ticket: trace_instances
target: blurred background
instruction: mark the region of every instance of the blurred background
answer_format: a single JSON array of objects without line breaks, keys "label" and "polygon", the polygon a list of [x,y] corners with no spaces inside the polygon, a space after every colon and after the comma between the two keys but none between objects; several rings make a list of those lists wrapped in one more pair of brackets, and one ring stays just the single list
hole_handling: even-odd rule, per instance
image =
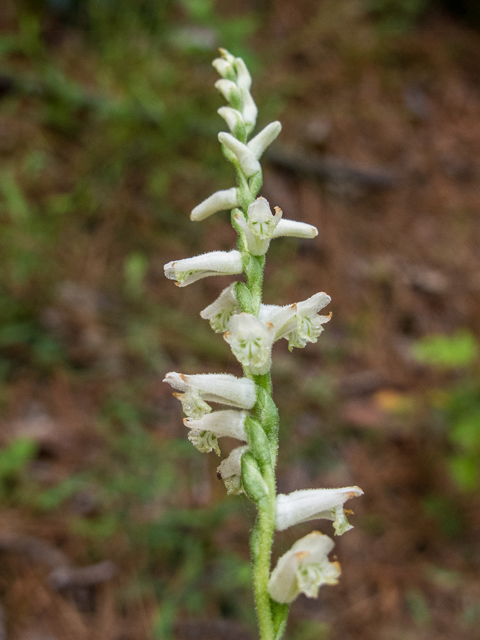
[{"label": "blurred background", "polygon": [[[252,71],[260,127],[278,117],[285,130],[265,159],[263,195],[288,216],[319,227],[316,241],[280,240],[272,244],[267,263],[265,301],[285,305],[323,290],[331,294],[333,318],[318,343],[289,355],[285,342],[274,347],[274,389],[282,418],[278,485],[281,492],[310,487],[361,486],[366,494],[352,504],[355,529],[335,542],[344,573],[338,587],[322,587],[318,601],[300,597],[292,607],[288,639],[303,640],[476,640],[480,623],[480,398],[478,350],[480,303],[480,13],[477,0],[163,0],[2,0],[0,7],[0,560],[0,639],[19,640],[253,640],[256,636],[247,538],[256,514],[246,498],[229,498],[215,475],[218,458],[199,454],[186,439],[179,405],[162,379],[166,371],[241,373],[227,346],[198,315],[232,279],[212,278],[180,290],[163,277],[163,263],[206,251],[231,249],[235,237],[225,213],[196,224],[189,222],[189,210],[215,190],[233,186],[233,170],[222,158],[216,136],[225,125],[215,112],[224,102],[212,86],[217,77],[211,65],[219,45],[244,58]],[[277,535],[276,556],[313,528],[310,523]],[[332,536],[331,523],[319,520],[314,526]]]}]

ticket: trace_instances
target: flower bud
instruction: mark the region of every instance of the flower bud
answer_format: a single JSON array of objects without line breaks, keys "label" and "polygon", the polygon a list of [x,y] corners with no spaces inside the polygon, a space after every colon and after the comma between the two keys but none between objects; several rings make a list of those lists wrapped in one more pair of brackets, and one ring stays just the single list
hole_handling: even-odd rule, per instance
[{"label": "flower bud", "polygon": [[237,189],[235,187],[230,189],[218,191],[210,196],[192,210],[190,217],[192,221],[201,221],[219,211],[233,209],[239,206],[238,195]]},{"label": "flower bud", "polygon": [[242,257],[239,251],[233,250],[228,252],[216,251],[176,261],[171,261],[164,266],[165,275],[168,279],[175,280],[178,286],[183,287],[203,278],[218,275],[232,275],[242,273],[243,269]]},{"label": "flower bud", "polygon": [[222,131],[218,136],[219,141],[236,156],[242,170],[248,178],[261,170],[260,164],[251,150],[244,144],[235,138],[230,134]]},{"label": "flower bud", "polygon": [[282,127],[280,121],[276,121],[269,124],[253,138],[248,142],[247,146],[254,154],[257,159],[261,157],[266,148],[276,139],[281,131]]}]

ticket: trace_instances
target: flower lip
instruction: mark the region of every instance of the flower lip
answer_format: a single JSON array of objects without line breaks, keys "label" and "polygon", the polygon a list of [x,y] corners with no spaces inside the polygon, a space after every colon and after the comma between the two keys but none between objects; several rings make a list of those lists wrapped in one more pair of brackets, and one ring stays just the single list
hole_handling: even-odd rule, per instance
[{"label": "flower lip", "polygon": [[298,540],[278,561],[270,577],[268,587],[270,596],[276,601],[282,603],[291,603],[301,592],[310,597],[317,597],[319,587],[325,584],[336,584],[340,575],[340,567],[338,563],[328,561],[328,555],[334,547],[332,539],[316,530]]}]

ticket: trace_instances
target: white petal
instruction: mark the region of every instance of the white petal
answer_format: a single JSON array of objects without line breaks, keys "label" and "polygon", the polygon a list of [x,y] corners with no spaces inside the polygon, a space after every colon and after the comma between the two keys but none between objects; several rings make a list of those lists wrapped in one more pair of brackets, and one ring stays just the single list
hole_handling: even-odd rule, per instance
[{"label": "white petal", "polygon": [[261,167],[258,161],[251,150],[244,144],[235,138],[230,134],[222,131],[218,136],[219,141],[235,154],[243,171],[247,177],[249,177],[260,171]]},{"label": "white petal", "polygon": [[220,75],[225,79],[229,73],[233,71],[232,64],[226,60],[222,58],[217,58],[212,61],[212,65]]},{"label": "white petal", "polygon": [[242,213],[238,212],[234,217],[238,225],[244,232],[247,245],[247,250],[253,255],[259,256],[264,255],[268,250],[270,243],[270,238],[264,239],[257,236],[253,233],[250,225],[245,220]]},{"label": "white petal", "polygon": [[208,319],[212,328],[216,333],[224,333],[228,328],[228,322],[233,314],[240,311],[235,294],[235,289],[236,283],[233,283],[224,289],[215,301],[200,312],[200,316],[204,319]]},{"label": "white petal", "polygon": [[260,320],[252,314],[244,313],[240,313],[232,317],[229,324],[230,331],[224,334],[225,340],[230,344],[232,351],[241,364],[247,368],[252,374],[263,374],[268,372],[271,367],[271,353],[275,332],[273,325]]},{"label": "white petal", "polygon": [[253,129],[255,125],[258,111],[255,103],[249,91],[244,88],[240,88],[240,96],[243,104],[242,109],[242,113],[245,124],[249,127],[249,131]]},{"label": "white petal", "polygon": [[235,58],[235,64],[237,75],[237,83],[238,87],[243,88],[249,90],[251,86],[252,81],[251,76],[242,58]]},{"label": "white petal", "polygon": [[279,603],[291,603],[301,592],[310,597],[316,597],[320,586],[324,584],[335,584],[340,574],[340,568],[337,562],[329,563],[328,554],[333,548],[333,542],[329,537],[314,531],[296,542],[288,552],[281,557],[271,575],[268,587],[271,597]]},{"label": "white petal", "polygon": [[273,234],[273,238],[288,236],[302,238],[315,238],[318,234],[318,229],[312,225],[297,221],[282,219],[277,226]]},{"label": "white petal", "polygon": [[248,445],[234,448],[227,458],[223,460],[217,469],[217,476],[224,481],[228,494],[233,494],[237,495],[243,492],[241,477],[241,458],[244,452],[248,450]]},{"label": "white petal", "polygon": [[239,91],[236,84],[233,81],[223,78],[215,82],[215,87],[223,96],[230,103],[236,95],[238,100],[240,98]]},{"label": "white petal", "polygon": [[238,200],[238,194],[237,190],[234,186],[233,188],[216,192],[210,196],[192,210],[190,217],[192,221],[201,221],[213,214],[219,211],[233,209],[239,205]]},{"label": "white petal", "polygon": [[176,261],[172,261],[166,264],[164,268],[166,277],[176,281],[180,287],[186,286],[200,279],[216,275],[232,275],[242,273],[243,267],[241,253],[235,249],[229,252],[217,251]]},{"label": "white petal", "polygon": [[248,142],[247,146],[254,154],[257,159],[259,159],[265,150],[277,137],[281,131],[282,127],[280,121],[276,121],[269,124],[253,138]]},{"label": "white petal", "polygon": [[261,239],[270,239],[273,235],[275,230],[282,218],[282,210],[275,206],[276,215],[273,215],[268,201],[263,197],[258,197],[254,202],[250,204],[247,210],[247,221],[249,226],[253,233]]},{"label": "white petal", "polygon": [[247,442],[244,424],[248,414],[244,411],[230,410],[225,410],[221,411],[216,411],[208,414],[199,419],[184,418],[184,423],[188,428],[203,431],[208,431],[213,433],[218,437],[230,437]]},{"label": "white petal", "polygon": [[220,116],[225,120],[231,132],[235,135],[235,131],[239,126],[243,127],[244,132],[244,123],[242,114],[237,110],[230,107],[220,107],[217,111]]},{"label": "white petal", "polygon": [[276,529],[281,531],[290,527],[296,524],[319,518],[323,518],[334,519],[332,512],[336,507],[341,507],[348,499],[362,495],[363,491],[357,486],[337,489],[313,489],[296,491],[287,495],[283,494],[278,495],[276,501]]}]

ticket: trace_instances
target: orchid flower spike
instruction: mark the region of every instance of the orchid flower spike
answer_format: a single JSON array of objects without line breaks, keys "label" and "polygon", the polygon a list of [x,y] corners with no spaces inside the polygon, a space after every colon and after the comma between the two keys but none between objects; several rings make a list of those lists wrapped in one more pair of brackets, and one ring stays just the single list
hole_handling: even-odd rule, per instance
[{"label": "orchid flower spike", "polygon": [[289,350],[292,351],[293,347],[304,348],[308,342],[315,343],[323,330],[323,325],[331,319],[331,313],[327,316],[317,315],[319,311],[329,304],[332,299],[326,293],[320,292],[301,302],[285,306],[261,305],[259,317],[264,320],[272,323],[275,328],[275,341],[285,337],[289,343]]},{"label": "orchid flower spike", "polygon": [[175,280],[178,286],[183,287],[188,285],[200,279],[217,275],[233,275],[242,273],[243,269],[242,258],[240,251],[233,250],[228,252],[222,251],[216,251],[167,263],[164,267],[165,275],[168,279]]},{"label": "orchid flower spike", "polygon": [[233,314],[240,312],[235,292],[236,283],[232,283],[231,285],[224,289],[216,300],[200,312],[200,316],[204,319],[209,320],[211,328],[217,333],[223,333],[227,331],[229,322]]},{"label": "orchid flower spike", "polygon": [[246,442],[247,440],[245,429],[245,420],[248,414],[244,411],[232,410],[225,410],[221,411],[216,411],[205,415],[198,419],[190,418],[184,418],[184,425],[190,429],[188,438],[199,451],[208,453],[213,450],[220,456],[220,451],[218,443],[218,437],[231,437]]},{"label": "orchid flower spike", "polygon": [[353,528],[348,522],[343,507],[344,503],[351,498],[361,496],[364,492],[358,487],[354,486],[338,489],[312,489],[296,491],[287,495],[279,494],[276,500],[276,530],[282,531],[294,525],[316,519],[325,519],[332,520],[336,535],[340,535]]},{"label": "orchid flower spike", "polygon": [[339,562],[329,562],[328,556],[334,545],[333,540],[317,531],[313,531],[296,542],[289,551],[281,557],[271,575],[268,587],[269,593],[272,599],[280,603],[292,603],[300,593],[304,593],[307,597],[314,598],[318,596],[319,587],[324,584],[333,585],[337,583],[341,572]]},{"label": "orchid flower spike", "polygon": [[246,378],[238,378],[229,374],[207,374],[185,375],[170,371],[163,380],[182,393],[174,394],[182,403],[184,413],[190,418],[199,419],[212,410],[206,402],[215,402],[242,409],[252,409],[256,401],[256,388],[254,382]]},{"label": "orchid flower spike", "polygon": [[229,456],[223,460],[217,469],[217,477],[223,480],[228,494],[237,495],[244,492],[242,484],[241,469],[241,460],[242,456],[248,449],[248,445],[244,445],[233,449]]},{"label": "orchid flower spike", "polygon": [[270,323],[261,321],[252,314],[244,313],[240,313],[231,317],[229,324],[229,330],[224,335],[224,339],[229,343],[233,353],[239,362],[253,374],[263,374],[268,372],[271,367],[271,354],[275,333],[274,326]]}]

